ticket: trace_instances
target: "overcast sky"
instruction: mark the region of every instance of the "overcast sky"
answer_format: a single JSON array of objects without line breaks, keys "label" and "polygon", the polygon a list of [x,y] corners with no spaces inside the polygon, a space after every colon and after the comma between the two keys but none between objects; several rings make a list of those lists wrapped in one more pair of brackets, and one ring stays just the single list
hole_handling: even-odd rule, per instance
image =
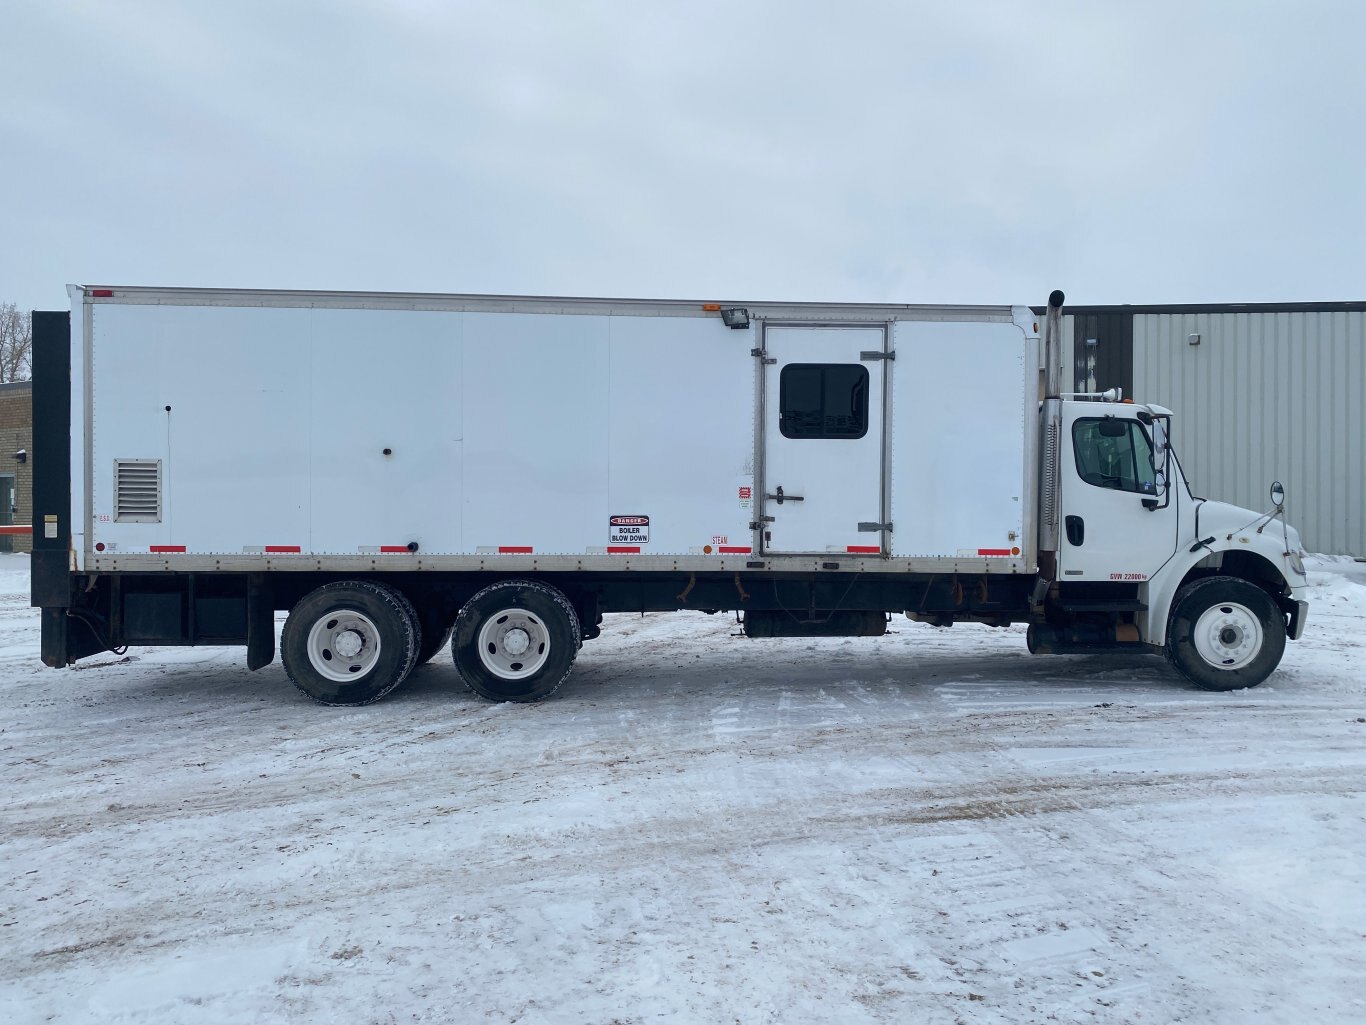
[{"label": "overcast sky", "polygon": [[1344,2],[1014,2],[823,0],[674,0],[211,2],[3,0],[0,20],[0,299],[28,308],[65,307],[65,282],[741,299],[1039,303],[1057,286],[1075,303],[1366,299],[1365,3]]}]

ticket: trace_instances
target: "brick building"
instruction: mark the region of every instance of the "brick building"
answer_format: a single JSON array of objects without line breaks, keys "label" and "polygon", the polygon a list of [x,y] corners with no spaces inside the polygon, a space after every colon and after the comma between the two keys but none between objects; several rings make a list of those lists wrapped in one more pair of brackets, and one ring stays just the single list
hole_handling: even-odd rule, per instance
[{"label": "brick building", "polygon": [[[29,459],[32,449],[32,383],[26,382],[0,384],[0,525],[27,524],[32,523],[32,465]],[[31,538],[26,535],[0,534],[0,551],[27,552],[31,550]]]}]

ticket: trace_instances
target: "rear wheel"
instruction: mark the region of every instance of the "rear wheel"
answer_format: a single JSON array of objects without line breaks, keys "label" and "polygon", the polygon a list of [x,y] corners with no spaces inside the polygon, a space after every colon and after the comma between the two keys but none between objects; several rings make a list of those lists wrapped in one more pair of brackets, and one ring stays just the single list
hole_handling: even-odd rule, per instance
[{"label": "rear wheel", "polygon": [[289,613],[282,633],[281,656],[287,675],[298,689],[322,704],[345,706],[365,705],[382,697],[404,680],[415,664],[420,636],[411,606],[401,594],[385,586],[367,581],[340,581],[318,588],[302,598]]},{"label": "rear wheel", "polygon": [[472,597],[457,615],[452,643],[453,660],[462,679],[474,692],[492,701],[535,702],[551,695],[570,674],[581,640],[580,624],[572,604],[559,590],[533,580],[504,580],[491,585]]},{"label": "rear wheel", "polygon": [[1234,577],[1216,576],[1195,581],[1177,592],[1168,626],[1166,654],[1177,670],[1200,687],[1212,690],[1229,690],[1255,686],[1265,680],[1281,661],[1286,641],[1285,619],[1269,594],[1255,585]]}]

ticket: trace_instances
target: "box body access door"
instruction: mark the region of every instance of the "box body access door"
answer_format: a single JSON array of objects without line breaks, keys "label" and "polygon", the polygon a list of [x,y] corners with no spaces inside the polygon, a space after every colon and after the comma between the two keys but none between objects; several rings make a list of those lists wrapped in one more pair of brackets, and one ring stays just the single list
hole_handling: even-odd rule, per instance
[{"label": "box body access door", "polygon": [[763,375],[764,407],[762,442],[761,547],[766,554],[882,554],[886,503],[884,430],[887,333],[884,324],[853,326],[765,326]]}]

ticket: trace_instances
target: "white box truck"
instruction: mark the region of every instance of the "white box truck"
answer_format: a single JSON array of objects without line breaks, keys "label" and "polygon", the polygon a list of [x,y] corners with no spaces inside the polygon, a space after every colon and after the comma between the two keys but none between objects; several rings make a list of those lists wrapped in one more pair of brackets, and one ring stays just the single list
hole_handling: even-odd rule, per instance
[{"label": "white box truck", "polygon": [[1061,292],[1045,308],[633,300],[72,286],[70,312],[34,313],[34,604],[42,609],[42,661],[56,667],[123,645],[244,644],[252,670],[275,660],[275,611],[288,610],[278,652],[293,684],[322,703],[356,706],[381,698],[447,645],[463,681],[489,700],[537,701],[556,690],[607,611],[738,611],[749,636],[878,635],[893,612],[938,625],[1027,623],[1031,652],[1163,651],[1192,682],[1215,690],[1254,686],[1271,673],[1307,618],[1302,550],[1277,498],[1267,515],[1193,497],[1174,453],[1171,413],[1159,406],[1058,393]]}]

